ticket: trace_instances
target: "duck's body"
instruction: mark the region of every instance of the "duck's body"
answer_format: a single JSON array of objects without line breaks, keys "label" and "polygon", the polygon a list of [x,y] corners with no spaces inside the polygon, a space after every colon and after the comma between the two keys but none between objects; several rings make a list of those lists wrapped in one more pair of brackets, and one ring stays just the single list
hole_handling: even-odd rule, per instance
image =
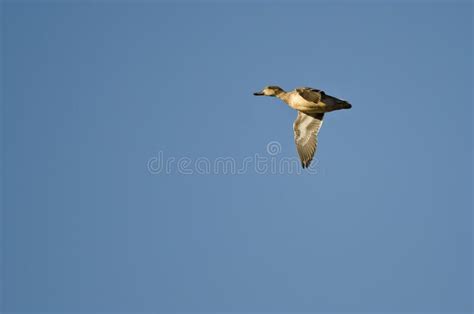
[{"label": "duck's body", "polygon": [[286,103],[292,108],[299,111],[306,112],[322,112],[322,107],[320,104],[308,101],[302,97],[297,93],[293,92],[289,93],[286,93],[280,97],[279,98],[283,100]]},{"label": "duck's body", "polygon": [[276,96],[286,103],[292,108],[307,114],[323,113],[343,109],[347,109],[352,106],[347,102],[325,94],[323,91],[306,87],[301,88],[298,88],[290,92],[283,92]]},{"label": "duck's body", "polygon": [[320,90],[307,87],[297,88],[290,92],[286,92],[278,86],[268,86],[262,92],[254,93],[257,96],[273,96],[282,100],[292,108],[298,111],[298,116],[293,125],[295,141],[302,164],[303,168],[308,167],[312,160],[316,150],[317,144],[317,135],[322,124],[324,113],[342,109],[349,109],[353,106],[346,101],[328,95],[324,92]]}]

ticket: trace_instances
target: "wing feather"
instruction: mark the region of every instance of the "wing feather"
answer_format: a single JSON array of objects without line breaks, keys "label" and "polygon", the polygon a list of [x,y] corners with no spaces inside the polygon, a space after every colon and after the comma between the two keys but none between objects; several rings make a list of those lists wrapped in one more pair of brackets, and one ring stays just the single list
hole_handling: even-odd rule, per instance
[{"label": "wing feather", "polygon": [[298,112],[298,115],[293,125],[295,142],[297,149],[303,168],[307,168],[310,164],[316,151],[317,147],[317,136],[322,125],[323,113],[312,116],[307,115],[301,112]]},{"label": "wing feather", "polygon": [[322,91],[315,89],[307,87],[302,87],[304,88],[299,88],[295,89],[298,94],[304,99],[307,101],[312,102],[318,104],[321,99],[321,95]]}]

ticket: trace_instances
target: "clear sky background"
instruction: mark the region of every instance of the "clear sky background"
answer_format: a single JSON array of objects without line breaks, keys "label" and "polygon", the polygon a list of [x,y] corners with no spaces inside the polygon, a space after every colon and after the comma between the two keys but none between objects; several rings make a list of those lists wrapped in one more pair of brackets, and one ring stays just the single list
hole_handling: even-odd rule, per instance
[{"label": "clear sky background", "polygon": [[[338,2],[278,2],[191,3],[78,1],[8,1],[2,3],[3,223],[3,310],[43,312],[127,312],[300,311],[323,312],[472,312],[472,2]],[[213,159],[223,156],[240,159],[264,152],[268,141],[281,142],[281,156],[295,157],[292,126],[296,113],[277,100],[251,96],[265,85],[279,85],[286,89],[309,85],[350,101],[354,108],[328,114],[320,133],[316,174],[258,174],[251,170],[241,175],[214,175],[150,174],[146,162],[163,151],[164,156]]]}]

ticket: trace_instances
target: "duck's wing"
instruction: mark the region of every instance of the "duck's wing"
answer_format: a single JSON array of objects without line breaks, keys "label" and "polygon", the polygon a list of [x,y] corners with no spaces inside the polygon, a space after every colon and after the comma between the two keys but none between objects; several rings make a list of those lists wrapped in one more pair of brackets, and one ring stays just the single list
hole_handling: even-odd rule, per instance
[{"label": "duck's wing", "polygon": [[322,91],[308,87],[302,87],[300,88],[296,88],[295,91],[304,99],[310,102],[317,103],[321,100],[322,94],[325,94]]},{"label": "duck's wing", "polygon": [[317,136],[322,125],[324,113],[316,114],[312,116],[307,115],[301,112],[298,112],[298,115],[293,125],[295,142],[296,146],[303,168],[307,168],[310,164],[316,151],[317,145]]}]

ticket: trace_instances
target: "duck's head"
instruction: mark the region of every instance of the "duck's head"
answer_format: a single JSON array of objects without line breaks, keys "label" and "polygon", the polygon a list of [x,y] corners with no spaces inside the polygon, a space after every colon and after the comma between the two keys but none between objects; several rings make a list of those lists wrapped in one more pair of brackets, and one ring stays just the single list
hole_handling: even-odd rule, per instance
[{"label": "duck's head", "polygon": [[263,89],[263,90],[259,92],[256,92],[252,95],[259,96],[272,96],[274,97],[285,91],[281,88],[277,86],[268,86]]}]

